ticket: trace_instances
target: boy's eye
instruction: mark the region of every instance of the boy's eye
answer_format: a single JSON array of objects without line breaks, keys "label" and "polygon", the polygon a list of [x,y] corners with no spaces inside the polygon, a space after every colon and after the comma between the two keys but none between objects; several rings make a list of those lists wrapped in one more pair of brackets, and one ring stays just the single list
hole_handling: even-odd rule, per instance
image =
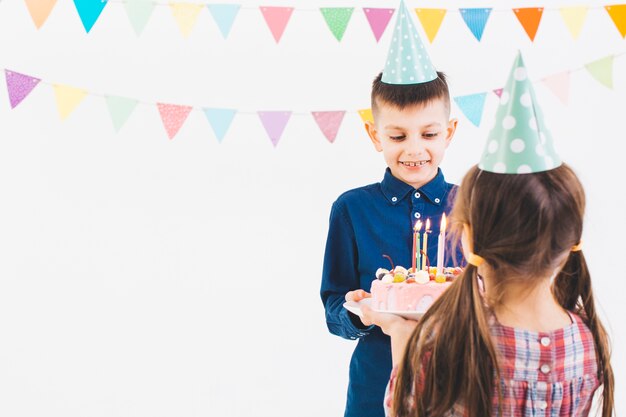
[{"label": "boy's eye", "polygon": [[390,139],[397,141],[403,140],[406,137],[403,135],[399,135],[401,136],[390,136]]},{"label": "boy's eye", "polygon": [[438,136],[439,134],[439,132],[427,132],[429,133],[425,133],[422,135],[426,138],[434,138]]}]

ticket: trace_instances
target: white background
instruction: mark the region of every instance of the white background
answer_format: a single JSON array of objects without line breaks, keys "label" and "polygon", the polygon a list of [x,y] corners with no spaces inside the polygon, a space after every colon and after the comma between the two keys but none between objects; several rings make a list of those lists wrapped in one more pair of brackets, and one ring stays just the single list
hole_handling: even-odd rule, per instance
[{"label": "white background", "polygon": [[[381,180],[385,164],[369,143],[355,110],[368,107],[370,82],[382,67],[391,33],[389,29],[377,45],[360,7],[397,7],[397,1],[247,2],[225,42],[206,8],[188,40],[182,37],[168,7],[158,5],[142,36],[136,37],[121,3],[110,3],[87,36],[71,0],[60,0],[41,30],[36,30],[22,0],[0,1],[0,66],[57,83],[83,88],[92,92],[66,121],[60,122],[51,85],[42,83],[16,109],[10,110],[5,87],[0,91],[0,416],[339,416],[343,414],[349,357],[355,344],[328,334],[318,293],[330,205],[342,191]],[[606,89],[582,69],[572,72],[570,104],[566,107],[538,81],[535,88],[562,157],[577,169],[589,196],[584,248],[591,267],[597,301],[613,339],[618,411],[626,412],[625,358],[623,241],[626,233],[623,160],[626,108],[626,55],[615,59],[615,90]],[[502,88],[518,48],[522,51],[533,80],[626,50],[626,45],[599,2],[590,10],[579,40],[572,39],[555,7],[581,3],[550,1],[533,45],[510,10],[512,2],[408,2],[408,7],[498,7],[489,20],[481,44],[473,38],[457,11],[449,11],[430,51],[435,66],[448,73],[453,96]],[[149,103],[162,102],[207,107],[232,107],[240,109],[223,143],[219,145],[201,111],[193,111],[174,141],[167,138],[155,105],[140,104],[120,132],[115,134],[103,98],[96,94],[123,95]],[[469,166],[477,162],[491,122],[497,96],[489,94],[481,127],[476,129],[453,105],[453,116],[460,119],[458,132],[442,166],[448,180],[457,183]],[[311,10],[295,10],[279,45],[275,43],[256,5],[297,5]],[[276,150],[272,146],[256,114],[257,109],[295,111]],[[356,6],[342,43],[334,39],[316,8],[323,6]],[[335,144],[328,143],[307,111],[348,110]],[[543,6],[546,2],[519,2],[515,5]]]}]

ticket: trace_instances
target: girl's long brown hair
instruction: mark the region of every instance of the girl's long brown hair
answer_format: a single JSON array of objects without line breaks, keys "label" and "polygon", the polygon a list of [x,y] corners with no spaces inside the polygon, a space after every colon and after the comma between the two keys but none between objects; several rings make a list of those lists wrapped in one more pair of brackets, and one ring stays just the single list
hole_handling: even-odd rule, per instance
[{"label": "girl's long brown hair", "polygon": [[[598,377],[603,386],[602,417],[611,417],[614,403],[614,383],[608,336],[596,313],[589,272],[582,251],[570,252],[570,248],[580,242],[582,234],[585,198],[581,183],[569,166],[564,164],[558,168],[540,173],[512,175],[490,173],[474,167],[466,174],[459,189],[451,217],[457,237],[462,225],[470,225],[473,252],[484,258],[498,281],[488,301],[481,294],[476,267],[469,265],[450,287],[431,307],[419,322],[408,343],[397,377],[392,414],[397,417],[442,416],[457,404],[461,404],[470,416],[492,416],[494,395],[501,399],[498,356],[490,335],[488,316],[489,305],[495,305],[507,284],[511,281],[546,276],[564,263],[552,285],[553,295],[563,308],[580,315],[593,335],[598,364]],[[529,287],[537,283],[528,281]]]}]

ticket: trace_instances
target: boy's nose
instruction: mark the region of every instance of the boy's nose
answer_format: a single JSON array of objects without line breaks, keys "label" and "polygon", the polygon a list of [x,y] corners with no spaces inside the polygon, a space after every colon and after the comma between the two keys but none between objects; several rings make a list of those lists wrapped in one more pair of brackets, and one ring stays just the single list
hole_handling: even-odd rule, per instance
[{"label": "boy's nose", "polygon": [[422,141],[418,138],[411,138],[405,142],[407,146],[406,149],[407,154],[411,156],[420,154],[424,151],[424,147]]}]

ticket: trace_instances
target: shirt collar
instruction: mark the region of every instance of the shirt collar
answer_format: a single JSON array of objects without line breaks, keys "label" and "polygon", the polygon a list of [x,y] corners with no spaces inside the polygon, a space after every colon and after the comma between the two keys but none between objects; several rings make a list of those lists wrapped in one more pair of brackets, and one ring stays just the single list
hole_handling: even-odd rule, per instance
[{"label": "shirt collar", "polygon": [[[388,201],[395,205],[405,198],[409,193],[415,190],[413,187],[394,177],[389,168],[387,168],[383,179],[381,182],[381,188],[384,195]],[[438,168],[437,175],[429,182],[420,188],[418,190],[432,203],[436,205],[441,205],[444,200],[447,187],[445,181],[442,171]]]}]

